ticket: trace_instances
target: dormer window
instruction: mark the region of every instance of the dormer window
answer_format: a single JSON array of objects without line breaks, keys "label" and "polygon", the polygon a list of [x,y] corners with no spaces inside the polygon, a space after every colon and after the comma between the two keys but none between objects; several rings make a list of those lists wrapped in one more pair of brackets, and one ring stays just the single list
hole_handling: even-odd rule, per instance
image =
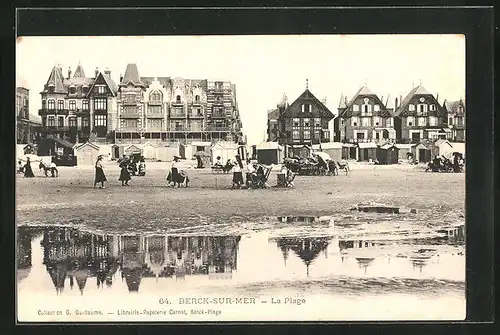
[{"label": "dormer window", "polygon": [[371,116],[372,110],[372,106],[365,102],[361,107],[362,108],[361,113],[362,116]]},{"label": "dormer window", "polygon": [[76,88],[73,84],[71,87],[70,85],[69,91],[70,89],[70,94],[75,94],[76,92]]},{"label": "dormer window", "polygon": [[436,106],[433,104],[432,104],[428,107],[430,107],[430,111],[436,111]]},{"label": "dormer window", "polygon": [[82,88],[82,90],[83,94],[87,94],[89,89],[90,88],[86,85],[85,84]]},{"label": "dormer window", "polygon": [[311,111],[311,105],[309,104],[303,104],[302,107],[302,112],[305,113],[310,113]]},{"label": "dormer window", "polygon": [[196,103],[200,102],[200,97],[201,96],[197,95],[195,97],[195,102],[198,102]]},{"label": "dormer window", "polygon": [[51,99],[49,100],[48,101],[48,109],[50,110],[54,110],[55,108],[55,100]]},{"label": "dormer window", "polygon": [[358,112],[359,110],[359,105],[353,105],[353,110],[354,112]]},{"label": "dormer window", "polygon": [[380,111],[380,105],[376,104],[375,106],[374,104],[374,111],[378,111],[376,112]]},{"label": "dormer window", "polygon": [[176,103],[181,103],[181,97],[182,96],[178,95],[176,97]]}]

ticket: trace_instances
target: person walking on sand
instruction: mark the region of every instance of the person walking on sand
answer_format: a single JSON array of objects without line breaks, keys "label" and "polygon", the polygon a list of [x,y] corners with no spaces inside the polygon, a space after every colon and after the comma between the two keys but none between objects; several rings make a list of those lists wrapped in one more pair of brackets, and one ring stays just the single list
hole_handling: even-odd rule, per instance
[{"label": "person walking on sand", "polygon": [[94,188],[96,187],[97,183],[101,183],[101,186],[98,187],[103,189],[105,188],[104,184],[107,180],[103,170],[102,159],[103,159],[102,155],[99,155],[96,162],[95,167],[95,175]]},{"label": "person walking on sand", "polygon": [[236,162],[234,162],[233,167],[233,188],[234,188],[236,184],[237,188],[240,188],[244,183],[242,173],[243,166],[242,163],[241,159],[239,155],[236,155]]},{"label": "person walking on sand", "polygon": [[168,183],[173,183],[174,188],[177,185],[179,188],[181,181],[182,177],[180,176],[178,168],[179,168],[179,163],[180,157],[176,155],[174,155],[173,159],[167,179]]},{"label": "person walking on sand", "polygon": [[131,180],[130,172],[128,170],[128,166],[129,164],[128,159],[124,154],[124,157],[122,161],[120,162],[119,166],[121,169],[119,179],[119,181],[121,181],[122,186],[129,186],[128,181]]},{"label": "person walking on sand", "polygon": [[31,167],[30,158],[28,157],[26,157],[26,163],[24,167],[24,177],[30,178],[35,177]]}]

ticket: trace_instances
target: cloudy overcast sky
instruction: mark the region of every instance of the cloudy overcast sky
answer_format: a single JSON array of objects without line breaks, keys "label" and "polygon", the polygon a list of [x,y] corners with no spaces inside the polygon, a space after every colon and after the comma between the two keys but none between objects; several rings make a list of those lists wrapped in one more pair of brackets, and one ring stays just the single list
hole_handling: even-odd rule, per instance
[{"label": "cloudy overcast sky", "polygon": [[307,79],[312,93],[319,99],[327,98],[327,106],[335,115],[342,92],[350,98],[365,83],[377,95],[387,97],[405,96],[415,85],[421,84],[432,93],[439,94],[439,100],[457,100],[465,95],[465,38],[461,35],[288,35],[284,36],[244,36],[134,37],[26,37],[18,39],[16,61],[17,85],[30,89],[30,112],[35,116],[41,105],[40,93],[55,63],[61,65],[66,76],[69,65],[74,70],[80,61],[87,76],[92,76],[96,67],[110,69],[113,79],[118,82],[128,63],[136,63],[141,76],[164,76],[196,79],[227,80],[236,84],[238,102],[245,133],[251,145],[264,140],[268,110],[274,108],[285,92],[291,104],[305,89]]}]

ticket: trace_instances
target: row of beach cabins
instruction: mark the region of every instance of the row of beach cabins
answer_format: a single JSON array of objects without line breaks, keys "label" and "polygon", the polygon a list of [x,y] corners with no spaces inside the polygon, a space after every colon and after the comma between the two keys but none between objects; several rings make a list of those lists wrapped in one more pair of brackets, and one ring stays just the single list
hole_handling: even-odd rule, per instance
[{"label": "row of beach cabins", "polygon": [[350,160],[362,162],[376,161],[380,164],[397,164],[401,162],[410,160],[425,163],[430,161],[436,156],[443,156],[449,158],[456,152],[465,157],[465,143],[459,142],[451,142],[445,139],[431,140],[426,140],[413,144],[383,143],[366,142],[352,143],[328,142],[320,144],[297,146],[293,147],[280,145],[276,142],[264,142],[257,145],[247,146],[228,141],[208,142],[193,142],[186,144],[177,142],[160,144],[147,142],[142,144],[99,144],[90,142],[74,144],[58,138],[52,138],[46,143],[39,143],[36,153],[30,150],[30,145],[17,145],[17,158],[25,157],[28,152],[38,156],[31,159],[35,161],[42,159],[50,162],[51,157],[55,156],[59,158],[59,165],[78,166],[94,165],[98,155],[102,155],[110,161],[116,160],[124,156],[142,155],[147,161],[172,161],[174,155],[187,160],[193,160],[197,156],[201,157],[204,165],[208,166],[216,161],[217,157],[221,157],[222,161],[233,160],[237,153],[244,160],[248,158],[255,159],[262,164],[282,164],[285,157],[310,157],[313,152],[322,151],[327,153],[334,160]]}]

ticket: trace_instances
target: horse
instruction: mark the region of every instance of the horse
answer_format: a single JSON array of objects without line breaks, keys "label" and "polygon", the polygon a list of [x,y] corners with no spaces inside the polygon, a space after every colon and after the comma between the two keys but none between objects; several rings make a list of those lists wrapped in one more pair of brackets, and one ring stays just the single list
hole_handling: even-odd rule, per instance
[{"label": "horse", "polygon": [[[344,170],[346,174],[347,177],[348,173],[349,175],[350,169],[349,165],[347,161],[335,161],[336,168],[335,170],[337,174],[337,176],[340,170]],[[334,173],[335,175],[335,172]]]},{"label": "horse", "polygon": [[39,168],[39,170],[43,171],[45,176],[48,177],[48,172],[50,171],[52,177],[58,177],[58,171],[56,168],[45,165],[46,164],[42,161],[40,161]]}]

